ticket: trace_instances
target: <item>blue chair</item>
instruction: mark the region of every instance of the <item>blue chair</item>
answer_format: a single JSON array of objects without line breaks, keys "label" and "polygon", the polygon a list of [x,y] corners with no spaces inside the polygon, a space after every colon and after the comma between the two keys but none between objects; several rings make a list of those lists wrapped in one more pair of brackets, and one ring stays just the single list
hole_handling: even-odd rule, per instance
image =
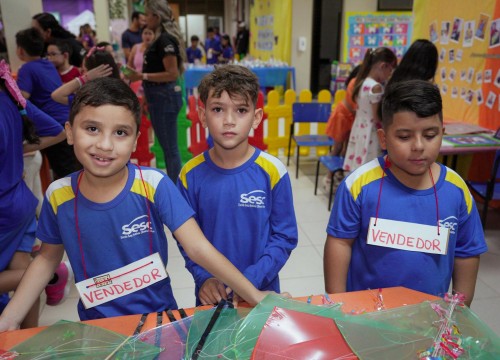
[{"label": "blue chair", "polygon": [[319,175],[320,164],[324,165],[328,170],[328,171],[332,173],[332,180],[330,184],[329,194],[328,211],[330,211],[332,203],[333,195],[334,178],[336,173],[343,170],[344,157],[328,155],[319,157],[317,162],[315,182],[315,186],[314,195],[316,195],[317,191]]},{"label": "blue chair", "polygon": [[482,211],[481,220],[484,229],[485,228],[489,201],[494,200],[500,200],[500,183],[497,183],[497,178],[500,178],[500,150],[497,150],[492,170],[490,179],[485,182],[465,181],[468,185],[472,192],[476,194],[484,200],[484,206]]},{"label": "blue chair", "polygon": [[292,108],[293,112],[292,123],[290,127],[290,133],[288,145],[288,151],[287,166],[289,166],[290,160],[290,154],[292,139],[296,142],[296,178],[298,178],[300,151],[301,146],[315,147],[326,146],[330,147],[334,145],[334,140],[326,135],[294,135],[296,123],[325,123],[327,122],[331,112],[331,103],[298,103],[294,103]]}]

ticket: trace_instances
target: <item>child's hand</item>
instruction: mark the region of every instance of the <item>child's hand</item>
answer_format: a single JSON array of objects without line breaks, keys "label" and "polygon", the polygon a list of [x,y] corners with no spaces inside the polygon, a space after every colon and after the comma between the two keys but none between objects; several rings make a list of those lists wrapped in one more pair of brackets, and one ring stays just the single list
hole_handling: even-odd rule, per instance
[{"label": "child's hand", "polygon": [[226,290],[224,284],[215,278],[208,278],[204,283],[200,289],[198,296],[202,304],[206,305],[207,304],[215,304],[219,303],[222,299],[226,300],[227,298]]},{"label": "child's hand", "polygon": [[20,325],[2,317],[0,317],[0,333],[3,332],[7,331],[18,330],[20,327]]},{"label": "child's hand", "polygon": [[86,73],[87,80],[91,80],[102,77],[107,77],[111,75],[113,71],[113,69],[107,64],[102,64],[90,70]]}]

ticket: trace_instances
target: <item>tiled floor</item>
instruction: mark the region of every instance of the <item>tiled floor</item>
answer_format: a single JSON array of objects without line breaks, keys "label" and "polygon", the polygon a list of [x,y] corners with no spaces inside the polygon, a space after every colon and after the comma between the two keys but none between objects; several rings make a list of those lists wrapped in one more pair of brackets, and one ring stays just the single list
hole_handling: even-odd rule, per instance
[{"label": "tiled floor", "polygon": [[[315,163],[304,161],[301,165],[301,172],[298,179],[294,178],[295,169],[292,164],[288,170],[291,175],[296,215],[299,228],[299,244],[280,274],[282,289],[289,292],[295,296],[302,296],[324,293],[323,272],[323,248],[326,235],[325,231],[329,216],[327,209],[327,197],[322,191],[318,191],[318,196],[314,196],[314,171]],[[500,333],[500,211],[490,210],[486,232],[486,236],[489,247],[489,252],[482,256],[475,296],[472,308],[496,333]],[[180,307],[194,307],[193,282],[191,276],[184,267],[184,262],[173,240],[169,239],[169,257],[168,270],[172,280],[174,294]],[[61,319],[78,320],[76,305],[78,299],[76,290],[72,289],[69,298],[62,304],[54,307],[44,306],[41,310],[40,325],[49,325]]]}]

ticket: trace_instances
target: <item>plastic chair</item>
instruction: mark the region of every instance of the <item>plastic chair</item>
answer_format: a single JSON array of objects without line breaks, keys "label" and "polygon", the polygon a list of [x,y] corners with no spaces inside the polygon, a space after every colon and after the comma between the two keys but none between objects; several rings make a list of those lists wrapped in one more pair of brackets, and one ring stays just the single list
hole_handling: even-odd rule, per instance
[{"label": "plastic chair", "polygon": [[343,171],[343,167],[344,159],[343,157],[337,156],[328,155],[326,156],[322,156],[318,159],[317,163],[315,181],[315,186],[314,195],[317,195],[317,191],[319,175],[320,164],[324,165],[328,170],[328,171],[332,173],[332,180],[330,184],[329,194],[328,211],[330,211],[332,203],[333,195],[334,177],[337,172]]},{"label": "plastic chair", "polygon": [[331,103],[294,103],[292,108],[293,112],[292,121],[290,128],[290,133],[288,145],[288,151],[287,166],[289,166],[290,160],[290,154],[292,139],[295,141],[297,149],[296,150],[296,178],[298,178],[300,151],[300,147],[303,146],[313,147],[326,146],[330,147],[334,145],[334,140],[326,135],[294,135],[295,123],[327,123],[331,110]]},{"label": "plastic chair", "polygon": [[494,200],[500,200],[500,183],[497,183],[496,179],[500,177],[500,150],[497,150],[492,170],[490,179],[488,181],[484,182],[466,181],[470,189],[476,194],[484,200],[484,205],[481,216],[481,221],[484,229],[486,222],[489,201]]}]

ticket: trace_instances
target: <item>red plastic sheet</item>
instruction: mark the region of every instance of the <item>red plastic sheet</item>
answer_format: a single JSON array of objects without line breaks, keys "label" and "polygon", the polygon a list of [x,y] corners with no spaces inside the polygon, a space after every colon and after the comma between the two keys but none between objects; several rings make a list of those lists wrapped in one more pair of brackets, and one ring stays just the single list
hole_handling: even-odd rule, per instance
[{"label": "red plastic sheet", "polygon": [[307,359],[322,360],[343,359],[345,360],[357,358],[346,344],[333,319],[286,309],[275,307],[268,319],[259,337],[253,352],[251,359],[267,360],[276,359],[282,360],[287,359]]}]

